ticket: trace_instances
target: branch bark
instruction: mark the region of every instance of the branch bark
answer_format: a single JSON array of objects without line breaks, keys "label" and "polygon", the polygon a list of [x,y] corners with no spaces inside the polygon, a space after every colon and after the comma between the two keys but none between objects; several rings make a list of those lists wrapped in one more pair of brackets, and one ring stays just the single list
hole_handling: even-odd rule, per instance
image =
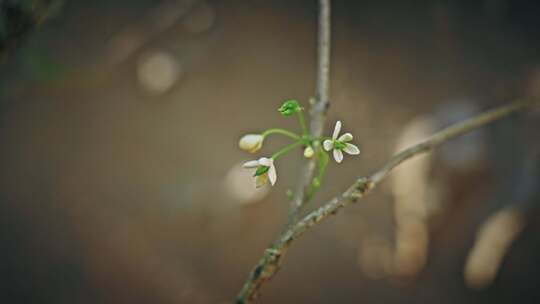
[{"label": "branch bark", "polygon": [[527,101],[518,101],[489,111],[446,128],[423,141],[406,149],[394,156],[379,169],[370,175],[358,178],[346,191],[330,200],[319,208],[309,213],[300,220],[290,225],[281,233],[273,244],[265,250],[264,254],[250,274],[237,298],[237,304],[251,303],[255,300],[262,285],[276,274],[280,268],[283,258],[293,241],[297,239],[307,231],[320,223],[331,215],[335,214],[340,209],[362,198],[377,186],[392,170],[403,162],[416,156],[430,151],[449,140],[502,118],[531,106],[539,104],[535,101],[529,100]]},{"label": "branch bark", "polygon": [[[319,0],[318,35],[318,47],[316,97],[310,112],[310,133],[313,138],[318,138],[322,136],[326,113],[329,106],[329,82],[330,62],[331,28],[331,0]],[[292,200],[289,215],[289,224],[294,223],[297,219],[302,207],[306,202],[307,192],[313,179],[317,160],[312,157],[305,165],[302,170],[302,174],[294,196]],[[314,146],[316,151],[318,146]]]}]

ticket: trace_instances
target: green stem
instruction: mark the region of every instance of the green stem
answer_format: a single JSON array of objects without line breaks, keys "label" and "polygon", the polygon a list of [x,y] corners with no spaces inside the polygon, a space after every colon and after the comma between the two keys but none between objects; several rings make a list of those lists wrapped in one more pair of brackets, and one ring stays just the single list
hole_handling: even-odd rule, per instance
[{"label": "green stem", "polygon": [[277,159],[291,150],[301,145],[306,144],[306,141],[302,140],[300,140],[296,142],[285,147],[273,154],[271,158],[275,160]]},{"label": "green stem", "polygon": [[303,111],[298,111],[297,114],[298,114],[299,122],[300,123],[303,135],[305,136],[309,135],[309,134],[305,121],[303,114]]},{"label": "green stem", "polygon": [[317,154],[318,162],[318,175],[314,178],[312,183],[308,191],[307,196],[306,202],[309,202],[316,192],[317,192],[320,187],[327,167],[329,159],[329,155],[321,148],[323,147],[319,147],[319,150]]},{"label": "green stem", "polygon": [[290,131],[284,129],[278,128],[272,128],[265,131],[261,134],[264,137],[262,138],[266,138],[267,135],[274,134],[279,134],[284,135],[291,138],[296,140],[300,140],[301,138],[300,136]]},{"label": "green stem", "polygon": [[320,182],[322,182],[328,163],[329,159],[329,155],[321,148],[319,153],[319,158],[323,159],[319,162],[319,167],[318,178]]}]

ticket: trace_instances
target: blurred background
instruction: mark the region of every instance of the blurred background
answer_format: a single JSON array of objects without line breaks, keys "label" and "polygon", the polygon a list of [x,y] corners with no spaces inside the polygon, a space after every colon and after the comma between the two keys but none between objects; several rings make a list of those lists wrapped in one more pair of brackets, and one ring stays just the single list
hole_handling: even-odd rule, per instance
[{"label": "blurred background", "polygon": [[[267,245],[272,242],[287,218],[287,189],[294,188],[302,161],[301,150],[277,161],[279,179],[275,187],[256,190],[250,174],[239,167],[242,162],[256,157],[237,149],[239,136],[273,127],[298,128],[294,119],[282,118],[276,110],[284,99],[296,98],[305,105],[314,93],[317,1],[284,1],[136,0],[128,1],[0,0],[0,298],[3,303],[230,303]],[[371,195],[311,231],[293,245],[279,274],[263,288],[259,303],[540,303],[540,195],[540,112],[531,111],[508,118],[453,141],[432,154],[415,159],[399,169]],[[540,97],[540,2],[519,0],[447,1],[334,1],[333,6],[331,97],[327,134],[337,119],[344,121],[344,130],[352,133],[363,154],[330,166],[322,188],[312,204],[313,209],[349,186],[355,177],[372,172],[397,151],[454,122],[519,97]],[[270,154],[289,141],[275,136],[266,141],[262,154]]]}]

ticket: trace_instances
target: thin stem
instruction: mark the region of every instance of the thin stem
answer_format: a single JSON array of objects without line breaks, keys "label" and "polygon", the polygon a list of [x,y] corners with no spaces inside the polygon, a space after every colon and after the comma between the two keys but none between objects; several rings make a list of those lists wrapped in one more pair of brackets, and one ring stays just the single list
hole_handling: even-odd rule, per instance
[{"label": "thin stem", "polygon": [[292,144],[286,146],[272,155],[272,159],[276,160],[283,155],[287,153],[293,149],[301,145],[306,144],[306,141],[304,140],[300,140]]},{"label": "thin stem", "polygon": [[309,135],[309,132],[306,125],[303,113],[303,111],[301,111],[297,112],[297,113],[300,125],[302,130],[302,134],[305,136]]},{"label": "thin stem", "polygon": [[238,296],[236,303],[253,303],[262,285],[269,280],[279,271],[283,259],[292,243],[307,231],[316,226],[342,208],[365,197],[370,192],[396,167],[405,161],[423,153],[427,153],[447,141],[526,108],[540,105],[537,101],[519,101],[492,110],[453,125],[437,133],[425,140],[404,150],[391,158],[381,168],[370,175],[358,178],[346,191],[338,195],[317,209],[312,211],[296,222],[287,226],[270,247],[265,250],[264,254],[252,271]]},{"label": "thin stem", "polygon": [[319,147],[319,150],[317,154],[318,160],[318,172],[317,176],[313,179],[313,182],[307,194],[308,201],[313,197],[320,187],[327,167],[329,160],[329,155],[321,148],[323,147]]},{"label": "thin stem", "polygon": [[323,161],[319,161],[319,168],[318,177],[320,182],[322,182],[322,178],[323,178],[326,171],[327,165],[328,165],[329,157],[328,153],[326,152],[321,148],[320,149],[319,156],[322,160]]},{"label": "thin stem", "polygon": [[[312,138],[319,138],[322,134],[325,120],[326,112],[329,106],[329,84],[330,62],[331,28],[331,0],[318,0],[319,5],[317,49],[317,72],[316,97],[310,112],[310,134]],[[316,158],[313,158],[306,162],[302,170],[302,174],[296,189],[289,211],[289,225],[293,223],[297,220],[302,208],[309,199],[308,194],[313,178],[317,164]],[[313,147],[316,151],[319,145],[314,143]]]},{"label": "thin stem", "polygon": [[301,138],[302,137],[290,131],[284,129],[278,128],[272,128],[265,131],[261,134],[264,138],[269,135],[272,134],[280,134],[291,138],[296,140],[300,140]]},{"label": "thin stem", "polygon": [[329,77],[330,73],[331,33],[331,0],[319,0],[318,38],[318,60],[317,83],[317,100],[316,104],[318,103],[326,107],[329,101]]}]

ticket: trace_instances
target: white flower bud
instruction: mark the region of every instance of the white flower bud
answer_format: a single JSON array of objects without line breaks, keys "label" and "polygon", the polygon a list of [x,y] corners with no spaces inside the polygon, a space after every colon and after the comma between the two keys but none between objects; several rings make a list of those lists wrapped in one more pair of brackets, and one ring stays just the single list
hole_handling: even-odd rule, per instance
[{"label": "white flower bud", "polygon": [[258,134],[248,134],[246,135],[245,135],[240,139],[239,144],[240,149],[241,149],[250,153],[254,153],[261,149],[263,142],[264,138],[262,135]]},{"label": "white flower bud", "polygon": [[309,158],[313,157],[314,153],[314,151],[312,147],[311,146],[307,146],[304,150],[304,157]]}]

